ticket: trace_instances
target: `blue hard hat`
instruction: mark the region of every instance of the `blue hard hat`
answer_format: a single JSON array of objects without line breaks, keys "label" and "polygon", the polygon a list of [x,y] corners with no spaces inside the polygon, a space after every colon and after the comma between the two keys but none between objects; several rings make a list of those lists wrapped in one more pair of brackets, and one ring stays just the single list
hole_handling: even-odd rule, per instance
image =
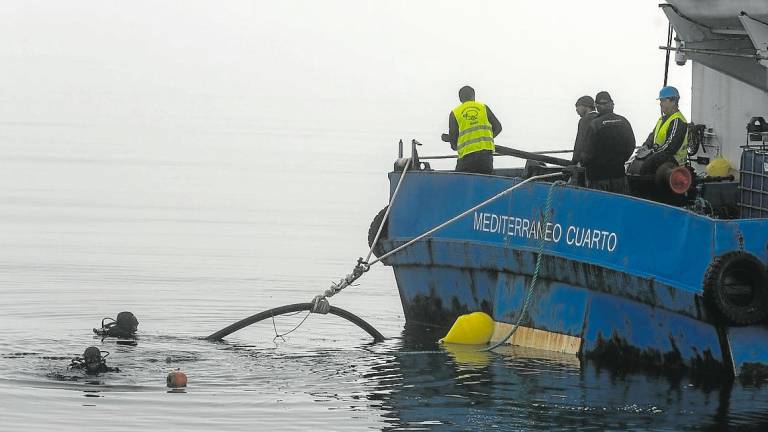
[{"label": "blue hard hat", "polygon": [[679,99],[680,97],[678,90],[675,87],[671,86],[666,86],[661,89],[659,93],[659,97],[656,99],[658,100],[666,98],[670,98],[674,97]]}]

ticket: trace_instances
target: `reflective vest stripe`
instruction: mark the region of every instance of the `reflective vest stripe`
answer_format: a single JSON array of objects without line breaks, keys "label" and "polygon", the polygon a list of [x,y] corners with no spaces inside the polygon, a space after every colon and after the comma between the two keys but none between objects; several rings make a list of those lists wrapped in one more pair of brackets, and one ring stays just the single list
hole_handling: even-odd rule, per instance
[{"label": "reflective vest stripe", "polygon": [[461,143],[463,144],[461,144],[457,145],[457,150],[460,150],[469,145],[479,142],[493,142],[493,138],[491,137],[480,137],[472,139]]},{"label": "reflective vest stripe", "polygon": [[457,143],[457,150],[459,158],[471,153],[483,150],[494,151],[493,135],[492,126],[488,120],[486,108],[484,104],[474,101],[467,101],[458,106],[452,111],[458,123],[459,133]]},{"label": "reflective vest stripe", "polygon": [[474,132],[480,130],[487,130],[492,131],[492,128],[490,124],[488,125],[483,125],[472,127],[468,129],[464,130],[459,133],[459,137],[466,135],[466,134]]},{"label": "reflective vest stripe", "polygon": [[[654,144],[663,149],[668,146],[670,141],[677,131],[675,130],[681,122],[684,124],[688,122],[679,110],[668,117],[666,121],[662,122],[663,117],[660,117],[654,130]],[[688,141],[687,130],[686,132],[682,144],[674,156],[677,161],[680,165],[684,164],[687,158],[687,147]],[[679,119],[681,121],[675,123],[675,125],[671,131],[669,131],[669,126],[675,119]]]}]

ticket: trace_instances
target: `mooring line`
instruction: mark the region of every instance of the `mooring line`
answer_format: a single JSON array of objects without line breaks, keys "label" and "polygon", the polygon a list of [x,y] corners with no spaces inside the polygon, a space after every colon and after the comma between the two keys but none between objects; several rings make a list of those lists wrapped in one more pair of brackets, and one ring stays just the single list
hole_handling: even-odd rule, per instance
[{"label": "mooring line", "polygon": [[[495,201],[529,182],[562,176],[562,173],[552,173],[530,177],[506,189],[450,219],[438,225],[398,247],[386,253],[369,263],[367,261],[373,253],[391,209],[405,179],[411,160],[408,159],[399,180],[370,249],[366,259],[358,258],[357,263],[352,272],[337,282],[332,282],[330,287],[321,294],[314,297],[310,303],[288,305],[271,309],[244,319],[208,336],[206,339],[213,340],[218,340],[244,327],[267,318],[272,317],[273,325],[276,334],[275,338],[281,337],[298,329],[306,320],[309,314],[292,330],[282,335],[277,332],[274,316],[304,310],[314,313],[326,314],[331,313],[347,319],[361,327],[378,341],[385,339],[373,326],[351,313],[339,308],[330,305],[328,298],[333,296],[352,284],[375,264],[392,255],[410,246],[416,242],[455,222],[476,210]],[[548,206],[545,215],[550,211]],[[539,263],[537,260],[537,273]]]},{"label": "mooring line", "polygon": [[[272,314],[272,320],[273,326],[275,333],[275,337],[273,338],[273,342],[278,338],[284,339],[282,340],[285,341],[284,336],[288,335],[298,329],[307,319],[311,313],[309,310],[302,320],[292,329],[285,333],[280,334],[277,330],[275,320]],[[284,314],[285,315],[295,315],[299,313],[298,310],[297,312]]]},{"label": "mooring line", "polygon": [[[479,351],[491,351],[506,343],[508,339],[512,337],[519,327],[528,306],[537,282],[541,266],[544,247],[545,236],[541,235],[539,241],[536,264],[529,288],[527,291],[523,306],[519,314],[516,322],[505,337],[492,345]],[[543,224],[546,227],[550,220],[551,205],[553,193],[555,186],[565,184],[563,181],[554,181],[550,187],[548,195],[545,204]]]},{"label": "mooring line", "polygon": [[394,192],[393,195],[388,204],[384,215],[382,219],[382,222],[379,226],[376,234],[373,241],[372,241],[370,249],[364,261],[367,263],[373,253],[375,246],[378,241],[384,226],[384,221],[386,221],[389,215],[393,203],[399,192],[401,184],[403,183],[406,174],[411,162],[410,157],[407,161]]}]

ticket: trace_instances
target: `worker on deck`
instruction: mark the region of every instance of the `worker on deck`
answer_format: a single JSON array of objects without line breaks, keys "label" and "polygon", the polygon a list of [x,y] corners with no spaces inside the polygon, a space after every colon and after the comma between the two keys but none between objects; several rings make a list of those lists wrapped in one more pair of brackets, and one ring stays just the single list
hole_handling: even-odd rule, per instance
[{"label": "worker on deck", "polygon": [[628,189],[624,165],[634,151],[635,139],[631,125],[626,118],[614,113],[614,103],[609,93],[601,90],[595,97],[595,104],[598,115],[591,121],[586,133],[581,154],[581,163],[585,167],[587,184],[590,188],[618,193],[627,193]]},{"label": "worker on deck", "polygon": [[452,148],[458,152],[458,159],[455,170],[459,172],[466,172],[488,174],[493,173],[493,165],[494,139],[501,131],[502,127],[499,121],[488,106],[475,100],[475,90],[469,86],[464,86],[459,91],[459,99],[461,104],[452,110],[449,116],[449,133],[442,136],[443,141],[449,142]]},{"label": "worker on deck", "polygon": [[652,152],[645,163],[650,169],[654,169],[663,163],[675,160],[678,165],[684,165],[687,159],[687,121],[679,109],[680,96],[678,90],[671,86],[665,86],[660,90],[658,99],[660,105],[661,115],[653,129],[643,144],[644,147]]},{"label": "worker on deck", "polygon": [[594,99],[590,96],[586,95],[578,98],[575,104],[576,113],[579,115],[580,119],[578,123],[572,158],[571,162],[575,165],[581,163],[581,155],[587,130],[592,120],[598,116],[595,106]]}]

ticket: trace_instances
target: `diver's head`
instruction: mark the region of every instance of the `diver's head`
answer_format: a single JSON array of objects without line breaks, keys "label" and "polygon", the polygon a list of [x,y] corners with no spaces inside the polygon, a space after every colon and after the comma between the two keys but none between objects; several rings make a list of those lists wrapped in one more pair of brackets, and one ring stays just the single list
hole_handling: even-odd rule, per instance
[{"label": "diver's head", "polygon": [[139,323],[137,319],[134,314],[128,311],[123,311],[118,314],[116,320],[116,324],[125,330],[131,333],[137,332],[136,331]]},{"label": "diver's head", "polygon": [[83,354],[83,359],[87,372],[98,372],[103,362],[100,349],[94,346],[91,346],[86,349]]}]

